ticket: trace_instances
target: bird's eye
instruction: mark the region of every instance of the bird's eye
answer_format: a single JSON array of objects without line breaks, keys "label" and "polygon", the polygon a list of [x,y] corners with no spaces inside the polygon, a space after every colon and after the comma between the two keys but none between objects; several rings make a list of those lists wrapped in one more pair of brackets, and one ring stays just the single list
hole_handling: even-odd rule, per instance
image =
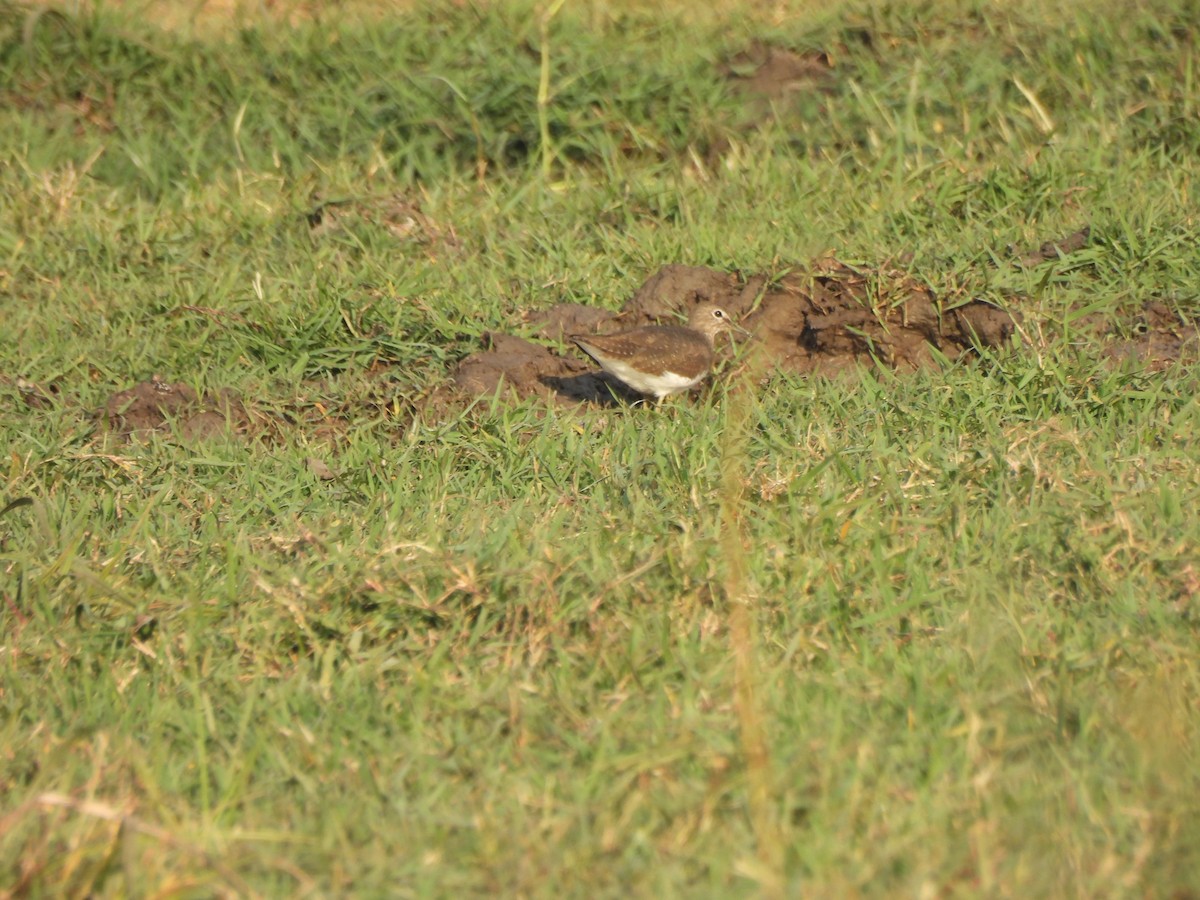
[{"label": "bird's eye", "polygon": [[725,315],[723,311],[719,309],[714,310],[713,314],[715,318],[724,318]]}]

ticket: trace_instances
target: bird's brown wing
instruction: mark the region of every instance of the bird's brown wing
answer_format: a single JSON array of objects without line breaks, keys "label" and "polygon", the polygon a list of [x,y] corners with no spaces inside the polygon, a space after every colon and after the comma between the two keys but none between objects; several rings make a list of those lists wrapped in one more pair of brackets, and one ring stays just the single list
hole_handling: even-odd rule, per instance
[{"label": "bird's brown wing", "polygon": [[615,334],[588,336],[575,336],[571,339],[593,358],[597,358],[597,354],[627,363],[648,374],[656,375],[670,372],[687,377],[702,375],[712,364],[712,349],[702,335],[691,329],[680,326],[644,326]]}]

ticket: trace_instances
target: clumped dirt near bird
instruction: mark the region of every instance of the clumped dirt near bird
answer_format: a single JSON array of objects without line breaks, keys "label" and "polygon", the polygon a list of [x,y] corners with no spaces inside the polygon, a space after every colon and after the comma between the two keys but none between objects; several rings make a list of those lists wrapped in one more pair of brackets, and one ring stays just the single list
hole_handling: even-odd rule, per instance
[{"label": "clumped dirt near bird", "polygon": [[546,347],[518,337],[501,334],[489,334],[486,338],[488,346],[484,351],[471,355],[460,363],[455,373],[454,382],[459,390],[470,395],[492,394],[502,385],[521,396],[543,394],[573,401],[602,400],[606,393],[602,376],[588,373],[596,366],[581,359],[559,356]]},{"label": "clumped dirt near bird", "polygon": [[[455,413],[471,398],[499,395],[514,400],[536,397],[567,405],[619,405],[640,399],[572,348],[569,335],[605,332],[659,322],[678,322],[696,302],[717,302],[754,336],[748,342],[740,338],[741,358],[753,360],[751,377],[764,382],[776,371],[830,377],[844,376],[862,367],[878,366],[900,373],[916,371],[942,358],[953,360],[1024,338],[1020,297],[1007,310],[971,297],[941,298],[910,273],[894,265],[852,265],[829,256],[772,278],[693,266],[667,265],[652,275],[618,312],[576,304],[559,304],[525,313],[530,338],[497,332],[487,333],[481,348],[460,360],[450,373],[451,386],[422,398],[406,397],[407,410],[436,420]],[[189,386],[153,379],[112,395],[99,415],[106,431],[124,439],[171,432],[190,442],[230,432],[251,436],[276,427],[314,425],[304,397],[282,403],[295,417],[266,414],[232,391],[218,390],[199,397]],[[1199,324],[1160,299],[1152,299],[1125,322],[1098,315],[1081,317],[1073,326],[1097,345],[1097,354],[1114,364],[1134,364],[1158,371],[1179,358],[1200,354]],[[1090,234],[1084,229],[1026,252],[1010,251],[1023,265],[1034,266],[1084,248]],[[331,410],[318,403],[323,413],[314,429],[329,436],[338,432],[337,423],[354,420],[354,410]],[[58,388],[25,389],[30,405],[50,402]],[[377,414],[382,408],[377,391],[352,392]],[[389,407],[405,392],[400,384],[387,390]],[[732,355],[731,345],[723,338],[717,348],[726,357]]]},{"label": "clumped dirt near bird", "polygon": [[[218,895],[388,895],[407,882],[432,895],[626,894],[652,882],[661,894],[968,895],[1129,895],[1200,898],[1200,820],[1196,816],[1200,595],[1200,465],[1200,274],[1195,251],[1200,140],[1193,73],[1200,2],[1018,2],[654,3],[115,0],[85,4],[0,1],[0,448],[0,705],[18,712],[0,724],[0,896],[166,895],[189,883]],[[678,326],[722,322],[744,328],[700,344]]]},{"label": "clumped dirt near bird", "polygon": [[1013,335],[1014,319],[1007,312],[977,300],[969,300],[954,307],[939,309],[931,290],[903,272],[895,269],[856,267],[831,259],[818,261],[806,271],[790,272],[771,284],[761,275],[742,280],[710,270],[668,266],[642,287],[627,309],[640,317],[656,318],[673,309],[685,309],[698,299],[719,302],[759,339],[769,366],[803,374],[833,375],[862,363],[877,363],[904,371],[932,362],[934,348],[952,360],[975,345],[997,346]]},{"label": "clumped dirt near bird", "polygon": [[[526,323],[536,326],[535,337],[558,346],[549,346],[509,335],[489,334],[486,348],[463,359],[453,374],[457,390],[471,396],[494,394],[502,385],[514,397],[544,396],[565,403],[611,403],[629,394],[570,348],[568,334],[593,333],[678,320],[697,302],[717,302],[753,334],[760,355],[756,374],[767,379],[775,369],[804,375],[837,376],[864,366],[881,366],[900,373],[914,371],[943,358],[952,360],[1019,339],[1022,325],[1021,297],[1006,310],[972,297],[937,298],[930,287],[898,267],[853,265],[827,257],[773,279],[761,274],[742,275],[703,267],[667,265],[650,277],[616,315],[574,304],[563,304],[527,314]],[[1102,357],[1115,361],[1131,359],[1156,370],[1200,347],[1196,323],[1154,299],[1131,322],[1112,324],[1110,320],[1088,319],[1080,326],[1099,342]],[[1086,247],[1089,231],[1085,229],[1016,256],[1029,267]]]},{"label": "clumped dirt near bird", "polygon": [[[528,322],[538,326],[537,337],[566,345],[565,335],[633,327],[660,321],[675,321],[698,302],[714,302],[726,309],[753,335],[764,359],[764,375],[774,368],[804,374],[833,375],[861,364],[881,364],[904,372],[932,362],[934,348],[951,360],[978,344],[996,346],[1010,338],[1015,326],[1009,313],[978,301],[969,301],[949,310],[939,310],[931,291],[900,270],[858,268],[830,259],[770,282],[765,275],[744,276],[703,267],[668,265],[649,278],[617,315],[598,315],[596,311],[572,305],[555,307],[529,315]],[[565,345],[561,354],[531,341],[504,335],[489,335],[489,347],[462,360],[454,376],[457,387],[470,394],[493,393],[501,383],[518,396],[545,395],[566,402],[603,401],[610,396],[607,379]]]}]

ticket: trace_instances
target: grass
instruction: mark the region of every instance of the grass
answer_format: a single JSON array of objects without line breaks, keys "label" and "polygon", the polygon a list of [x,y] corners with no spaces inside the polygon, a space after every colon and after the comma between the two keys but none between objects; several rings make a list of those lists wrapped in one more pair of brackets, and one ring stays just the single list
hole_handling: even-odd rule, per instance
[{"label": "grass", "polygon": [[[422,5],[369,19],[242,23],[226,31],[167,30],[115,7],[58,12],[0,2],[0,496],[34,500],[0,516],[0,885],[8,896],[435,896],[489,893],[568,896],[1193,896],[1200,885],[1200,725],[1198,380],[1186,359],[1159,371],[1104,361],[1085,312],[1124,328],[1148,299],[1198,316],[1194,9],[1182,2],[995,5],[946,1],[918,6],[848,3],[817,13],[800,4],[719,19],[633,5],[479,6]],[[490,397],[450,414],[418,407],[488,330],[521,330],[521,311],[565,300],[615,308],[665,262],[778,274],[825,251],[869,266],[899,259],[940,296],[983,296],[1022,312],[1024,340],[972,363],[905,375],[865,371],[838,382],[776,374],[762,386],[720,376],[705,394],[655,409],[572,411]],[[96,415],[113,393],[156,375],[206,391],[231,387],[278,423],[253,438],[118,440]],[[832,56],[829,80],[782,103],[775,118],[738,98],[720,65],[755,40]],[[1087,249],[1036,268],[1014,264],[1010,253],[1089,225]],[[29,382],[50,399],[29,405]]]}]

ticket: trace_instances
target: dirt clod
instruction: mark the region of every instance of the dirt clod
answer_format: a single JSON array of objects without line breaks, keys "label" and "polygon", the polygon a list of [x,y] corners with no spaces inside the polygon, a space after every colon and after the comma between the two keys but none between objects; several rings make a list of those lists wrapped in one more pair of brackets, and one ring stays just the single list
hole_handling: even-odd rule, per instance
[{"label": "dirt clod", "polygon": [[553,341],[567,341],[574,334],[596,333],[614,324],[614,314],[608,310],[571,303],[556,305],[544,310],[532,311],[525,316],[526,323],[537,326],[536,335],[541,338]]},{"label": "dirt clod", "polygon": [[461,361],[454,379],[459,391],[474,396],[494,393],[501,383],[516,396],[549,395],[563,402],[613,402],[630,394],[566,344],[569,334],[621,329],[656,322],[680,321],[698,302],[717,302],[756,336],[769,368],[828,375],[865,363],[907,371],[933,362],[935,351],[952,360],[978,346],[996,346],[1009,339],[1015,326],[1009,313],[976,299],[945,309],[929,288],[903,271],[886,268],[856,268],[834,260],[821,260],[804,272],[793,272],[772,283],[765,275],[741,276],[704,267],[667,265],[648,279],[617,316],[573,304],[556,306],[527,318],[539,327],[537,335],[564,345],[562,353],[524,339],[500,334],[488,335],[488,348]]},{"label": "dirt clod", "polygon": [[1075,252],[1087,246],[1090,238],[1090,225],[1057,240],[1043,242],[1037,249],[1020,255],[1020,263],[1027,268],[1038,265],[1046,261],[1058,259],[1062,256]]},{"label": "dirt clod", "polygon": [[585,375],[590,367],[581,360],[557,356],[545,347],[517,337],[501,334],[490,334],[485,337],[489,346],[485,351],[471,355],[460,363],[454,377],[455,386],[461,391],[474,396],[494,394],[501,387],[519,397],[538,395],[568,399],[584,399],[571,396],[579,391],[571,391],[575,379]]},{"label": "dirt clod", "polygon": [[705,302],[717,303],[738,320],[749,309],[766,282],[765,276],[753,276],[743,281],[737,274],[718,271],[710,268],[679,265],[666,265],[650,277],[626,304],[620,316],[621,327],[632,327],[648,324],[676,316],[684,316],[695,305]]},{"label": "dirt clod", "polygon": [[1145,304],[1132,323],[1132,336],[1110,334],[1115,340],[1105,348],[1104,356],[1115,362],[1133,361],[1153,371],[1161,370],[1180,358],[1200,358],[1200,320],[1190,318],[1160,300],[1152,300]]},{"label": "dirt clod", "polygon": [[155,378],[114,394],[108,400],[103,411],[103,420],[108,431],[124,438],[136,439],[157,432],[166,432],[173,426],[177,428],[179,436],[188,441],[204,440],[233,430],[243,432],[251,422],[251,416],[238,396],[227,390],[206,393],[201,397],[187,384],[174,384]]},{"label": "dirt clod", "polygon": [[936,351],[950,360],[979,346],[998,346],[1007,340],[1016,328],[1010,313],[975,299],[952,306],[940,304],[930,288],[901,270],[854,267],[835,260],[825,260],[808,272],[789,273],[766,291],[757,310],[745,318],[743,324],[759,335],[776,366],[800,373],[830,375],[860,364],[878,364],[906,372],[934,362]]},{"label": "dirt clod", "polygon": [[832,76],[832,64],[829,55],[821,51],[801,53],[756,40],[744,50],[731,57],[722,68],[722,73],[738,91],[753,100],[771,102],[784,101],[793,93],[823,89]]}]

